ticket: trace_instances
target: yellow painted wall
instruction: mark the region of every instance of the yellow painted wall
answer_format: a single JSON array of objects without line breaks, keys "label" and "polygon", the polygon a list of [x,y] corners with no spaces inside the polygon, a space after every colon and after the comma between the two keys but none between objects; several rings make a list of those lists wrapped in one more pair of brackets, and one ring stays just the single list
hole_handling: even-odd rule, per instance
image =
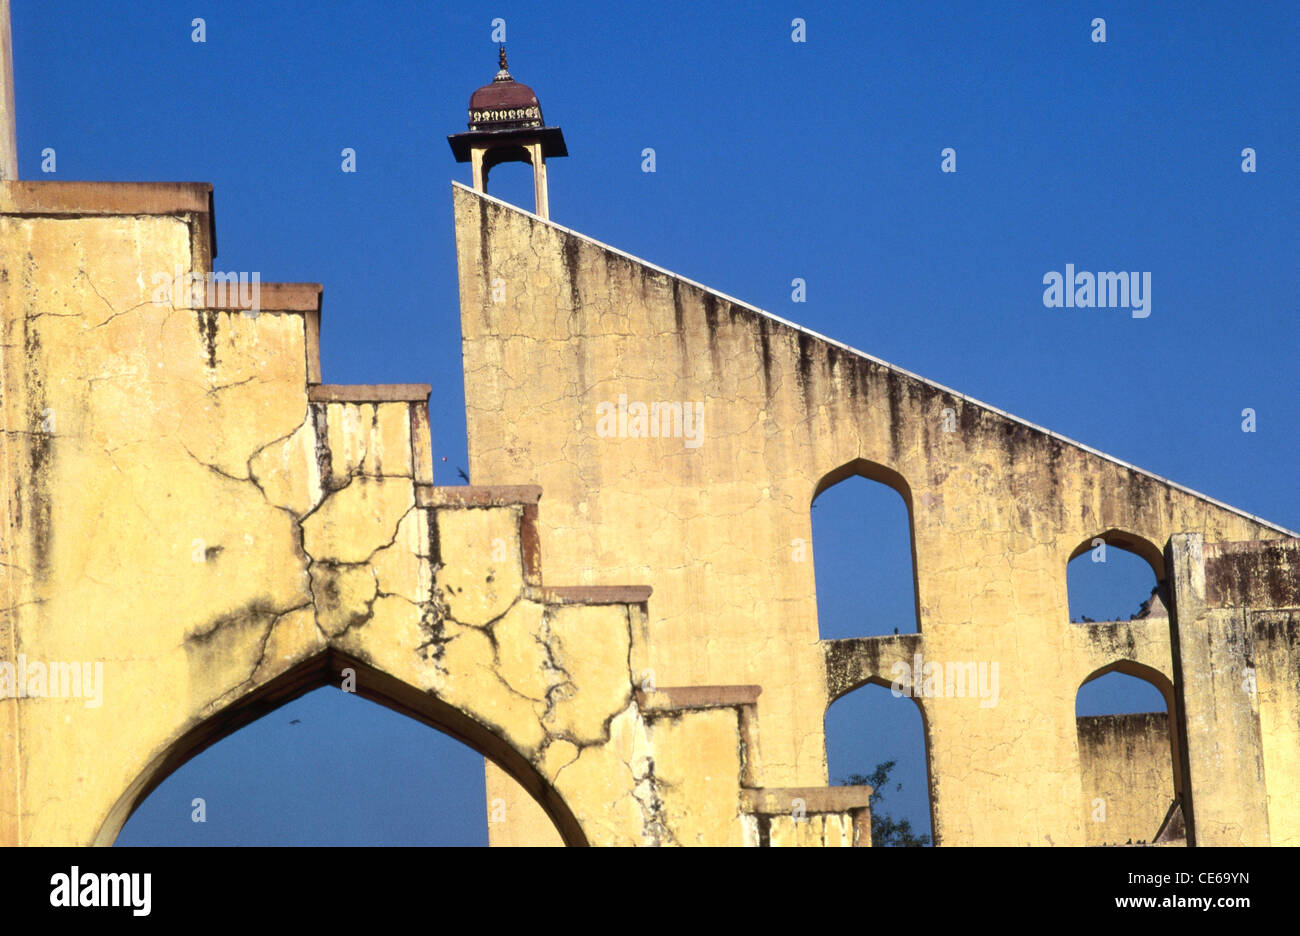
[{"label": "yellow painted wall", "polygon": [[[156,295],[158,274],[211,271],[211,210],[207,186],[92,183],[0,183],[0,306],[5,534],[0,562],[0,843],[110,843],[140,798],[188,757],[276,705],[317,686],[355,680],[355,690],[470,743],[488,757],[489,827],[493,843],[863,845],[868,789],[827,788],[822,720],[829,701],[869,681],[889,681],[895,661],[997,667],[996,696],[940,693],[921,698],[939,843],[1086,844],[1098,838],[1080,804],[1127,777],[1116,821],[1143,828],[1168,806],[1169,789],[1156,794],[1156,732],[1105,768],[1114,740],[1081,747],[1073,703],[1080,683],[1113,667],[1152,679],[1187,715],[1174,721],[1172,788],[1189,792],[1200,843],[1296,842],[1300,821],[1290,783],[1299,764],[1294,608],[1300,607],[1300,545],[1285,532],[461,187],[454,190],[472,488],[433,488],[426,386],[339,387],[321,383],[319,287],[265,283],[260,307]],[[822,487],[858,472],[902,491],[912,515],[920,634],[822,642],[817,630],[809,504]],[[1152,561],[1166,596],[1147,619],[1082,626],[1068,623],[1064,567],[1096,535]],[[702,436],[637,438],[602,433],[601,407],[620,398],[703,406]],[[18,660],[102,667],[99,698],[13,697],[4,682]]]},{"label": "yellow painted wall", "polygon": [[[1163,548],[1175,532],[1198,531],[1207,541],[1275,539],[1287,531],[1221,505],[471,190],[454,187],[471,476],[483,484],[528,479],[547,491],[540,536],[549,574],[582,583],[646,582],[656,591],[649,609],[649,668],[661,683],[759,683],[765,785],[826,784],[823,716],[830,698],[876,675],[888,682],[894,659],[998,665],[998,704],[970,697],[921,699],[927,727],[936,839],[944,844],[1085,844],[1090,835],[1077,809],[1083,795],[1073,702],[1080,682],[1115,661],[1130,660],[1173,682],[1168,617],[1089,628],[1069,624],[1065,566],[1076,550],[1098,536],[1143,554],[1164,578]],[[921,634],[903,653],[887,639],[822,646],[818,639],[809,506],[822,483],[862,473],[900,489],[911,513]],[[682,437],[620,437],[603,432],[599,417],[623,397],[628,401],[702,403],[704,432],[698,447]],[[831,684],[848,671],[857,682]]]},{"label": "yellow painted wall", "polygon": [[1077,719],[1084,794],[1080,807],[1085,819],[1089,845],[1118,845],[1154,842],[1174,798],[1174,784],[1167,713],[1156,712],[1132,714],[1081,717]]},{"label": "yellow painted wall", "polygon": [[[433,488],[426,386],[341,387],[319,383],[319,287],[263,284],[263,303],[216,305],[186,289],[159,299],[157,275],[210,272],[211,217],[206,186],[18,183],[0,185],[0,309],[3,313],[4,601],[0,645],[0,843],[110,843],[140,798],[184,760],[258,715],[320,684],[357,691],[458,737],[492,759],[552,840],[599,844],[720,843],[741,841],[742,704],[656,709],[654,730],[643,715],[632,670],[644,669],[646,589],[578,590],[540,579],[536,488]],[[42,684],[36,673],[45,664],[68,682],[63,693]],[[85,663],[95,678],[72,691]]]}]

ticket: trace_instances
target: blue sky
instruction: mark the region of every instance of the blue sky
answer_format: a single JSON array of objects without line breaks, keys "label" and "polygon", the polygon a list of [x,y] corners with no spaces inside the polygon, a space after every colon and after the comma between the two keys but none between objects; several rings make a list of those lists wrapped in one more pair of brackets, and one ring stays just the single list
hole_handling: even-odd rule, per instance
[{"label": "blue sky", "polygon": [[[571,157],[549,163],[551,217],[561,223],[1290,529],[1300,528],[1297,413],[1299,122],[1296,115],[1300,5],[1280,3],[998,3],[748,4],[457,3],[13,2],[20,173],[25,179],[176,180],[214,183],[221,269],[259,271],[262,280],[324,282],[323,371],[328,383],[429,381],[437,479],[450,484],[466,461],[450,179],[469,180],[468,166],[454,163],[444,136],[465,129],[467,96],[496,71],[491,19],[505,18],[512,74],[537,90],[548,123],[563,126]],[[366,760],[386,791],[400,775],[420,798],[383,796],[368,821],[372,841],[405,840],[424,820],[387,824],[399,807],[438,814],[422,841],[482,841],[482,802],[468,808],[446,792],[478,784],[482,762],[455,743],[365,702],[312,695],[294,704],[312,716],[289,732],[289,707],[206,752],[163,785],[128,826],[122,841],[303,840],[288,823],[336,822],[347,796],[361,804],[366,786],[330,764]],[[1042,276],[1065,268],[1152,272],[1151,316],[1137,320],[1121,309],[1045,309]],[[831,752],[832,776],[870,769],[903,742],[863,714],[831,729],[850,738]],[[532,207],[525,166],[499,167],[493,192]],[[319,782],[276,788],[269,762],[312,764]],[[360,725],[382,744],[363,759],[338,740]],[[894,549],[864,581],[910,580]],[[870,507],[821,539],[847,538],[889,509]],[[206,828],[189,822],[190,789],[209,798]],[[851,598],[823,594],[824,617],[844,620]],[[266,810],[263,836],[229,817]],[[942,148],[956,149],[957,173],[940,173]],[[342,148],[357,150],[357,173],[340,172]],[[807,303],[791,302],[792,278],[807,280]],[[192,17],[205,17],[206,43],[191,42]],[[793,17],[806,19],[807,43],[791,42]],[[1241,172],[1242,148],[1256,150],[1258,172]],[[642,148],[656,149],[656,173],[641,172]],[[1089,41],[1096,16],[1106,18],[1107,42]],[[1257,432],[1241,432],[1243,408],[1257,410]],[[57,173],[41,173],[44,148],[56,150]],[[190,785],[164,808],[174,780]],[[899,806],[923,813],[924,794]]]}]

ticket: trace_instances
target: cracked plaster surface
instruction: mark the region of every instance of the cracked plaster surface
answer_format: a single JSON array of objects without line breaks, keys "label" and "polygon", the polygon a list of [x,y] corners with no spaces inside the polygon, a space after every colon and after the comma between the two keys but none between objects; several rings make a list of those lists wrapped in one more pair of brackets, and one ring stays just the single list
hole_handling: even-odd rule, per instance
[{"label": "cracked plaster surface", "polygon": [[[15,737],[57,739],[58,756],[30,757],[17,799],[0,804],[10,840],[74,842],[94,838],[117,793],[146,776],[145,767],[187,730],[235,705],[302,662],[333,648],[425,691],[511,744],[573,807],[591,841],[659,841],[645,726],[632,699],[630,610],[620,606],[549,606],[530,597],[522,571],[521,508],[416,508],[408,404],[307,403],[301,317],[198,310],[151,302],[147,275],[122,277],[122,267],[171,271],[178,256],[188,268],[188,228],[178,219],[82,219],[75,224],[4,219],[6,242],[31,249],[4,253],[5,306],[22,312],[5,318],[6,398],[5,459],[11,479],[35,467],[39,475],[14,506],[28,531],[23,551],[6,553],[6,640],[29,655],[90,657],[106,662],[105,708],[59,725],[54,707],[25,705]],[[99,762],[95,782],[66,783],[71,764]],[[49,410],[58,424],[48,433],[31,421]],[[64,790],[58,797],[20,794],[42,788]]]},{"label": "cracked plaster surface", "polygon": [[[998,661],[1002,700],[989,709],[961,700],[926,700],[936,832],[948,842],[1085,842],[1074,695],[1082,679],[1124,653],[1166,675],[1172,666],[1168,626],[1136,622],[1120,636],[1070,628],[1065,570],[1071,552],[1103,531],[1116,529],[1146,543],[1154,555],[1179,530],[1202,530],[1208,539],[1272,539],[1285,532],[797,328],[463,188],[454,189],[471,474],[479,483],[502,483],[527,471],[547,493],[539,531],[548,575],[595,584],[636,581],[651,585],[648,665],[662,684],[760,684],[765,785],[796,786],[827,783],[822,724],[829,695],[827,657],[818,639],[810,507],[820,481],[843,467],[877,475],[903,494],[912,524],[920,631],[926,656],[941,661]],[[631,401],[702,401],[705,408],[704,444],[692,451],[676,438],[609,438],[596,433],[597,405],[622,395]],[[952,411],[955,431],[943,431],[944,409]]]}]

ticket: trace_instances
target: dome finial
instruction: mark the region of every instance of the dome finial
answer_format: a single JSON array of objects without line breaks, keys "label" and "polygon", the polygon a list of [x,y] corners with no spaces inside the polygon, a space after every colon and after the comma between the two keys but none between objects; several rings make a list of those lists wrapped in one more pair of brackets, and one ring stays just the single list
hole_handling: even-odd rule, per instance
[{"label": "dome finial", "polygon": [[504,43],[499,48],[499,71],[493,80],[498,81],[506,81],[513,80],[508,71],[507,64],[507,57]]}]

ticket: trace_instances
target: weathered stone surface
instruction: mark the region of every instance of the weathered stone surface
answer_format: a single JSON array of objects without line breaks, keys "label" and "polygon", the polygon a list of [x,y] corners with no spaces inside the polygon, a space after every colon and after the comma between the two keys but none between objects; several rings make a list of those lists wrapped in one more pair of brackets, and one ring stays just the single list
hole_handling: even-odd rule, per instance
[{"label": "weathered stone surface", "polygon": [[350,563],[368,562],[372,556],[392,543],[402,520],[415,509],[411,483],[382,477],[356,476],[347,486],[329,493],[318,507],[302,521],[303,549],[314,560],[323,562]]},{"label": "weathered stone surface", "polygon": [[652,720],[650,737],[654,752],[654,773],[661,791],[663,822],[668,829],[675,830],[674,843],[684,845],[743,844],[743,832],[739,823],[740,757],[736,742],[738,712],[723,708],[694,713],[690,716],[657,717]]},{"label": "weathered stone surface", "polygon": [[1118,845],[1153,842],[1175,797],[1167,713],[1161,712],[1077,718],[1084,794],[1080,807],[1087,821],[1088,845]]},{"label": "weathered stone surface", "polygon": [[483,628],[503,614],[520,598],[523,587],[518,528],[520,512],[512,509],[446,511],[438,516],[435,533],[441,565],[435,576],[435,584],[451,618],[462,624]]},{"label": "weathered stone surface", "polygon": [[[866,788],[828,788],[821,725],[829,702],[920,654],[973,685],[965,666],[998,665],[996,697],[965,691],[915,699],[925,717],[937,842],[1083,844],[1148,827],[1176,795],[1190,844],[1300,843],[1300,814],[1291,782],[1300,768],[1300,672],[1296,612],[1300,542],[1278,528],[460,187],[455,196],[471,475],[484,486],[434,489],[424,385],[345,387],[319,384],[319,286],[266,284],[261,312],[232,301],[196,309],[187,293],[158,298],[158,274],[210,272],[212,235],[208,190],[204,186],[0,183],[0,465],[4,479],[0,665],[20,659],[102,665],[96,699],[14,697],[0,677],[0,844],[110,843],[146,789],[246,716],[321,684],[349,687],[451,733],[484,752],[493,843],[866,845]],[[810,543],[809,503],[824,487],[855,473],[895,486],[907,503],[913,527],[920,634],[819,642],[812,566],[791,544]],[[1064,566],[1096,537],[1147,558],[1163,585],[1147,617],[1085,626],[1068,622]],[[1112,669],[1150,679],[1168,698],[1171,716],[1105,731],[1073,717],[1078,685]],[[630,437],[598,431],[598,406],[619,398],[703,407],[702,434]],[[1087,808],[1098,796],[1111,802],[1113,829],[1094,829]],[[492,278],[505,282],[505,303],[489,299]]]},{"label": "weathered stone surface", "polygon": [[[1199,531],[1208,542],[1238,541],[1265,551],[1233,566],[1272,577],[1247,589],[1256,596],[1293,595],[1296,561],[1276,545],[1288,532],[560,227],[461,186],[454,188],[471,477],[488,486],[535,480],[546,493],[537,525],[548,581],[595,585],[637,582],[652,586],[644,669],[662,686],[758,685],[764,785],[813,787],[828,783],[822,725],[828,702],[868,681],[890,683],[890,665],[920,652],[931,662],[998,664],[999,698],[923,698],[937,842],[1082,845],[1089,840],[1074,702],[1079,685],[1101,668],[1126,661],[1172,683],[1178,676],[1167,615],[1089,628],[1069,624],[1065,565],[1096,537],[1142,556],[1167,581],[1164,547],[1177,532]],[[909,509],[914,546],[919,634],[819,644],[809,504],[827,486],[857,473],[898,489]],[[703,433],[690,441],[683,430],[642,437],[599,420],[620,401],[702,405]],[[1282,764],[1300,744],[1300,731],[1276,720],[1260,743]],[[1261,801],[1252,785],[1219,799]],[[1227,561],[1211,552],[1211,583]],[[1239,592],[1219,588],[1227,603]],[[1222,693],[1207,682],[1197,692]]]}]

